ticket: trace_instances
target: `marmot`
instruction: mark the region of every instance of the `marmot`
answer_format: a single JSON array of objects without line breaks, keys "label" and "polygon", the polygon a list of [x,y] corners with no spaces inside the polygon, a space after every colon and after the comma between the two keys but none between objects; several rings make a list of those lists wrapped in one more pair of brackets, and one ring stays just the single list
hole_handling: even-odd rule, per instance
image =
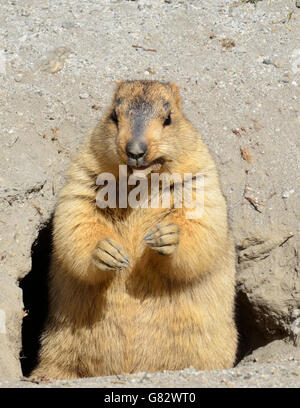
[{"label": "marmot", "polygon": [[[143,80],[118,82],[112,103],[96,127],[84,142],[70,166],[65,184],[60,193],[54,216],[53,249],[49,283],[50,300],[49,315],[42,337],[38,365],[31,376],[58,379],[101,376],[147,371],[177,370],[192,366],[196,369],[225,369],[233,366],[235,359],[237,335],[234,319],[235,265],[234,248],[227,221],[227,208],[220,186],[214,161],[199,134],[183,114],[178,87],[174,84]],[[95,204],[99,187],[96,182],[98,174],[109,173],[118,178],[118,165],[127,165],[129,174],[141,172],[148,180],[153,173],[204,174],[204,210],[200,219],[187,219],[187,208],[122,208],[117,204],[116,208],[101,209]]]}]

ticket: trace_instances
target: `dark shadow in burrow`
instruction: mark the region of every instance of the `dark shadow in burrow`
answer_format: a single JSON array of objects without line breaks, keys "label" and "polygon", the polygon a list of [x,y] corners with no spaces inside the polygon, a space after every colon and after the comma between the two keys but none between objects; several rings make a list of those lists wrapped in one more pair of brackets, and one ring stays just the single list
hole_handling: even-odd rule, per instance
[{"label": "dark shadow in burrow", "polygon": [[47,284],[52,246],[52,231],[53,215],[48,222],[43,227],[40,231],[37,238],[32,246],[32,269],[20,282],[20,286],[23,291],[23,297],[24,309],[27,314],[23,319],[22,328],[22,350],[20,356],[21,367],[24,376],[29,376],[31,372],[35,367],[38,361],[38,355],[40,347],[40,337],[48,312],[48,288]]},{"label": "dark shadow in burrow", "polygon": [[237,290],[236,299],[236,322],[239,335],[239,340],[236,361],[236,365],[246,356],[256,349],[262,347],[275,340],[280,340],[286,337],[286,333],[280,331],[278,328],[272,332],[271,332],[259,322],[259,317],[254,309],[253,305],[249,300],[246,294]]}]

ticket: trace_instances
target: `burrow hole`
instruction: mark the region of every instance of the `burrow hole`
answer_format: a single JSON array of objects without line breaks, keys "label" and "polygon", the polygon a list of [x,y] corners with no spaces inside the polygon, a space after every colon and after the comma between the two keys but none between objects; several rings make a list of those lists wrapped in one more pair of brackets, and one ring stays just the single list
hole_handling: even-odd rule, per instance
[{"label": "burrow hole", "polygon": [[[41,228],[37,238],[32,246],[32,269],[20,282],[20,286],[23,291],[23,298],[24,308],[26,315],[23,320],[22,327],[22,349],[20,355],[20,360],[22,371],[24,376],[29,376],[37,364],[40,345],[40,337],[44,326],[48,311],[48,287],[47,283],[48,279],[52,242],[52,227],[53,217],[51,217],[47,223]],[[255,315],[252,309],[251,305],[243,294],[238,293],[236,297],[236,319],[239,335],[239,344],[236,361],[236,364],[246,355],[252,352],[253,350],[266,344],[271,340],[255,325]]]}]

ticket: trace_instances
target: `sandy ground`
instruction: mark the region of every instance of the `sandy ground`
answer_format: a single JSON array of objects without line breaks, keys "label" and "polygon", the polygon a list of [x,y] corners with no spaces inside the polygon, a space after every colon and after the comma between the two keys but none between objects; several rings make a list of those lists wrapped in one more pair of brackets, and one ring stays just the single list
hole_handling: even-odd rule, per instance
[{"label": "sandy ground", "polygon": [[[180,86],[185,113],[202,134],[218,164],[224,193],[228,201],[230,222],[237,243],[253,234],[265,236],[265,242],[273,242],[268,258],[258,257],[239,271],[239,287],[248,294],[257,330],[265,329],[265,341],[293,335],[295,342],[300,331],[300,324],[297,320],[300,307],[299,267],[299,191],[300,67],[300,9],[294,0],[263,0],[256,3],[228,0],[205,1],[153,0],[128,1],[124,0],[57,1],[37,0],[8,1],[0,0],[0,229],[0,306],[2,319],[0,323],[0,378],[5,377],[0,386],[39,386],[25,382],[7,382],[21,377],[19,354],[21,347],[21,325],[24,315],[21,290],[17,284],[32,268],[32,245],[51,214],[70,159],[89,130],[93,128],[111,97],[116,81],[123,79],[153,79],[174,81]],[[285,357],[281,362],[257,363],[251,362],[232,370],[216,372],[196,372],[192,370],[176,373],[163,373],[117,379],[82,380],[76,383],[60,383],[52,386],[145,386],[152,385],[239,386],[299,386],[299,361]]]}]

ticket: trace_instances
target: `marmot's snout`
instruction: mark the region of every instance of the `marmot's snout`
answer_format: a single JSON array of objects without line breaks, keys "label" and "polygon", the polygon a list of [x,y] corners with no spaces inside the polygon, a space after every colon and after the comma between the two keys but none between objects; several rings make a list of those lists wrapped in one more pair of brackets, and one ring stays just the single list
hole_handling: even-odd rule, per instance
[{"label": "marmot's snout", "polygon": [[128,159],[128,165],[136,167],[139,167],[146,164],[145,162],[147,150],[147,144],[143,141],[141,141],[137,139],[131,139],[126,145],[126,151]]}]

